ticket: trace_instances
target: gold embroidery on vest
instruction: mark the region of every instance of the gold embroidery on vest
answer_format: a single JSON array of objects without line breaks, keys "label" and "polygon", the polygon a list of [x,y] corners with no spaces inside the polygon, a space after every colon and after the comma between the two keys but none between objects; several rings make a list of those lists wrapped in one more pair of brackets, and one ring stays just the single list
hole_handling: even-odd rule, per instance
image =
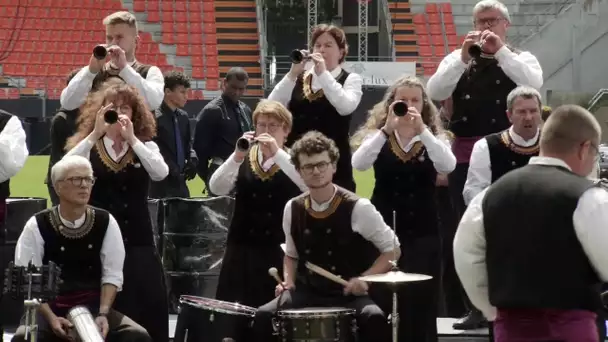
[{"label": "gold embroidery on vest", "polygon": [[399,144],[395,135],[396,134],[391,134],[389,138],[389,145],[391,150],[401,161],[405,163],[409,161],[414,158],[419,157],[424,151],[424,145],[419,141],[415,142],[410,150],[407,152],[404,151]]},{"label": "gold embroidery on vest", "polygon": [[539,137],[534,145],[527,147],[521,146],[514,143],[513,140],[507,130],[502,133],[500,137],[500,141],[508,148],[514,152],[518,154],[527,155],[533,155],[538,153],[540,149],[539,143],[540,137]]},{"label": "gold embroidery on vest", "polygon": [[80,227],[76,228],[70,228],[65,226],[61,220],[59,212],[58,207],[55,207],[50,214],[50,222],[54,230],[62,236],[68,239],[74,240],[82,238],[91,232],[95,222],[95,211],[91,207],[87,207],[85,214],[85,221]]},{"label": "gold embroidery on vest", "polygon": [[303,78],[302,83],[303,81],[303,89],[304,97],[310,101],[311,102],[312,102],[323,97],[324,97],[324,93],[323,89],[319,89],[317,92],[313,92],[312,88],[312,84],[313,76],[311,72],[304,77]]},{"label": "gold embroidery on vest", "polygon": [[260,165],[258,161],[259,145],[253,145],[249,152],[249,161],[250,167],[252,171],[257,177],[263,181],[266,181],[272,178],[279,170],[279,166],[275,163],[268,171],[264,171],[264,170]]},{"label": "gold embroidery on vest", "polygon": [[126,167],[133,162],[134,157],[132,149],[130,147],[125,155],[118,160],[120,161],[114,161],[112,157],[108,153],[102,139],[99,139],[95,145],[95,147],[102,162],[107,168],[116,173],[120,172]]},{"label": "gold embroidery on vest", "polygon": [[343,200],[343,195],[337,192],[334,197],[331,201],[327,209],[320,211],[316,211],[312,209],[310,195],[306,197],[304,203],[306,211],[313,217],[317,219],[324,219],[335,213],[338,207]]}]

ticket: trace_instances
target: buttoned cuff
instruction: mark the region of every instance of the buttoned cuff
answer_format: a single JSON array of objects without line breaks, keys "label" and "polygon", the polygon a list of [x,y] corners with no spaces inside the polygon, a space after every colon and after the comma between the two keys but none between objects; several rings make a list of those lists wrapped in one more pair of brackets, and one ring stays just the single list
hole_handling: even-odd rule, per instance
[{"label": "buttoned cuff", "polygon": [[502,60],[509,57],[512,53],[512,51],[505,45],[503,45],[494,55],[497,61],[498,60],[500,62]]},{"label": "buttoned cuff", "polygon": [[137,78],[140,76],[130,65],[126,65],[119,73],[118,76],[123,79],[126,83],[130,83],[129,81],[134,79],[134,77]]}]

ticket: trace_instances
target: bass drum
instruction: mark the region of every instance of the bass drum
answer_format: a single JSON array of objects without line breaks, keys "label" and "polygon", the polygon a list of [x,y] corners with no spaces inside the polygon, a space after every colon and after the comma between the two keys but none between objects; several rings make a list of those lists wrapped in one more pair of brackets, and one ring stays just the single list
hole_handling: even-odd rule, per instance
[{"label": "bass drum", "polygon": [[[16,243],[27,221],[37,213],[47,208],[47,200],[43,198],[35,198],[15,197],[6,199],[6,213],[4,221],[0,223],[0,284],[4,284],[5,272],[10,262],[14,260],[15,250]],[[0,326],[18,326],[23,312],[23,301],[4,296],[0,292]]]},{"label": "bass drum", "polygon": [[177,313],[179,305],[179,296],[188,295],[206,297],[214,297],[225,248],[228,230],[232,217],[234,206],[234,198],[224,196],[212,198],[193,198],[189,199],[173,198],[163,200],[162,209],[163,225],[160,243],[162,260],[167,277],[167,283],[170,309],[170,313]]}]

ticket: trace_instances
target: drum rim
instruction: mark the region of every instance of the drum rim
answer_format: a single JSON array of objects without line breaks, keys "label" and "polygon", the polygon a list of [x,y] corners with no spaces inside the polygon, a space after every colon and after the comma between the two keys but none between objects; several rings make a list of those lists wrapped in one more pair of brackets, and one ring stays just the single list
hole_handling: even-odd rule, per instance
[{"label": "drum rim", "polygon": [[[194,296],[188,295],[182,295],[179,300],[180,304],[193,304],[194,306],[206,309],[210,311],[232,315],[248,316],[252,317],[255,316],[256,310],[255,308],[237,303],[224,301],[216,299],[211,298]],[[232,311],[225,308],[217,307],[209,305],[211,303],[220,303],[225,305],[230,308],[235,309]],[[206,302],[201,302],[202,299]]]},{"label": "drum rim", "polygon": [[[346,308],[336,308],[332,307],[326,308],[316,307],[318,308],[311,308],[291,309],[279,310],[277,313],[278,316],[284,318],[331,318],[343,316],[348,315],[354,315],[357,310]],[[330,310],[332,311],[315,312],[314,309],[321,309]]]}]

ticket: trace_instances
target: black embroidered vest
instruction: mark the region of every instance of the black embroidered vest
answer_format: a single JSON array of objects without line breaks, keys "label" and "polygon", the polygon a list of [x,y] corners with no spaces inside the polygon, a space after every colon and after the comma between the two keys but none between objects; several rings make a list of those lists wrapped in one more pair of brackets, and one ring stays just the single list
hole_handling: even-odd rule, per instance
[{"label": "black embroidered vest", "polygon": [[375,184],[371,200],[383,217],[386,224],[393,227],[393,211],[395,211],[397,233],[400,239],[405,239],[438,234],[435,196],[435,184],[437,173],[433,164],[423,144],[419,141],[414,143],[410,151],[406,152],[400,147],[395,135],[391,134],[381,150],[374,164]]},{"label": "black embroidered vest", "polygon": [[285,205],[289,199],[295,197],[301,193],[300,189],[295,185],[287,175],[280,170],[279,166],[275,164],[267,171],[263,171],[258,161],[258,146],[254,145],[240,167],[236,184],[235,209],[228,236],[228,243],[269,246],[277,246],[285,241],[284,231],[282,225],[282,218]]},{"label": "black embroidered vest", "polygon": [[527,147],[518,146],[513,142],[508,129],[491,135],[490,135],[485,138],[487,142],[489,151],[491,165],[492,179],[492,183],[493,183],[508,172],[517,168],[527,165],[531,157],[539,155],[539,137],[534,145]]},{"label": "black embroidered vest", "polygon": [[315,212],[311,207],[310,198],[308,192],[293,199],[292,206],[291,234],[299,257],[298,264],[298,273],[296,279],[297,286],[303,286],[307,289],[319,295],[330,295],[343,296],[343,290],[342,286],[306,269],[306,262],[310,262],[346,279],[359,276],[372,265],[379,252],[373,245],[359,234],[353,231],[351,222],[353,209],[359,197],[353,193],[337,186],[337,191],[328,208],[322,212]]},{"label": "black embroidered vest", "polygon": [[599,287],[600,281],[577,237],[573,223],[573,214],[583,193],[594,185],[593,181],[577,175],[560,166],[540,165],[527,165],[506,174],[489,188],[482,202],[483,222],[487,246],[486,259],[490,302],[494,307],[506,309],[510,308],[525,309],[549,308],[570,310],[579,309],[594,311],[601,308]]},{"label": "black embroidered vest", "polygon": [[[109,73],[105,68],[95,76],[92,86],[92,91],[100,90],[98,89],[107,79],[112,78],[122,78],[116,74]],[[144,64],[140,64],[139,62],[135,62],[132,66],[134,70],[138,73],[145,79],[151,66]]]},{"label": "black embroidered vest", "polygon": [[125,247],[134,246],[154,246],[152,226],[147,202],[150,179],[147,172],[131,148],[118,162],[114,162],[106,150],[102,139],[100,139],[91,151],[90,158],[96,179],[91,195],[90,204],[109,211],[116,218],[121,230]]},{"label": "black embroidered vest", "polygon": [[76,291],[101,290],[102,265],[100,255],[102,244],[109,224],[109,215],[107,211],[89,206],[86,211],[86,219],[80,228],[66,228],[61,221],[57,206],[38,213],[35,216],[39,230],[44,241],[44,252],[43,265],[51,261],[58,265],[61,269],[61,278],[63,282],[60,286],[59,294],[67,294]]},{"label": "black embroidered vest", "polygon": [[[349,134],[351,118],[352,115],[340,115],[337,111],[324,95],[322,89],[315,93],[312,92],[312,76],[305,78],[301,76],[297,79],[288,108],[291,112],[293,116],[293,127],[285,145],[290,146],[304,134],[312,130],[318,131],[335,141],[340,153],[340,157],[337,164],[337,170],[333,179],[334,183],[351,191],[355,191],[355,185],[352,173],[351,158],[351,150],[349,142]],[[343,85],[350,74],[343,70],[340,75],[336,78],[337,82]]]},{"label": "black embroidered vest", "polygon": [[468,68],[461,77],[452,95],[453,103],[453,113],[450,124],[448,129],[458,137],[482,137],[508,128],[510,124],[506,115],[507,104],[506,102],[507,96],[517,85],[507,76],[494,58],[479,58],[472,61]]}]

